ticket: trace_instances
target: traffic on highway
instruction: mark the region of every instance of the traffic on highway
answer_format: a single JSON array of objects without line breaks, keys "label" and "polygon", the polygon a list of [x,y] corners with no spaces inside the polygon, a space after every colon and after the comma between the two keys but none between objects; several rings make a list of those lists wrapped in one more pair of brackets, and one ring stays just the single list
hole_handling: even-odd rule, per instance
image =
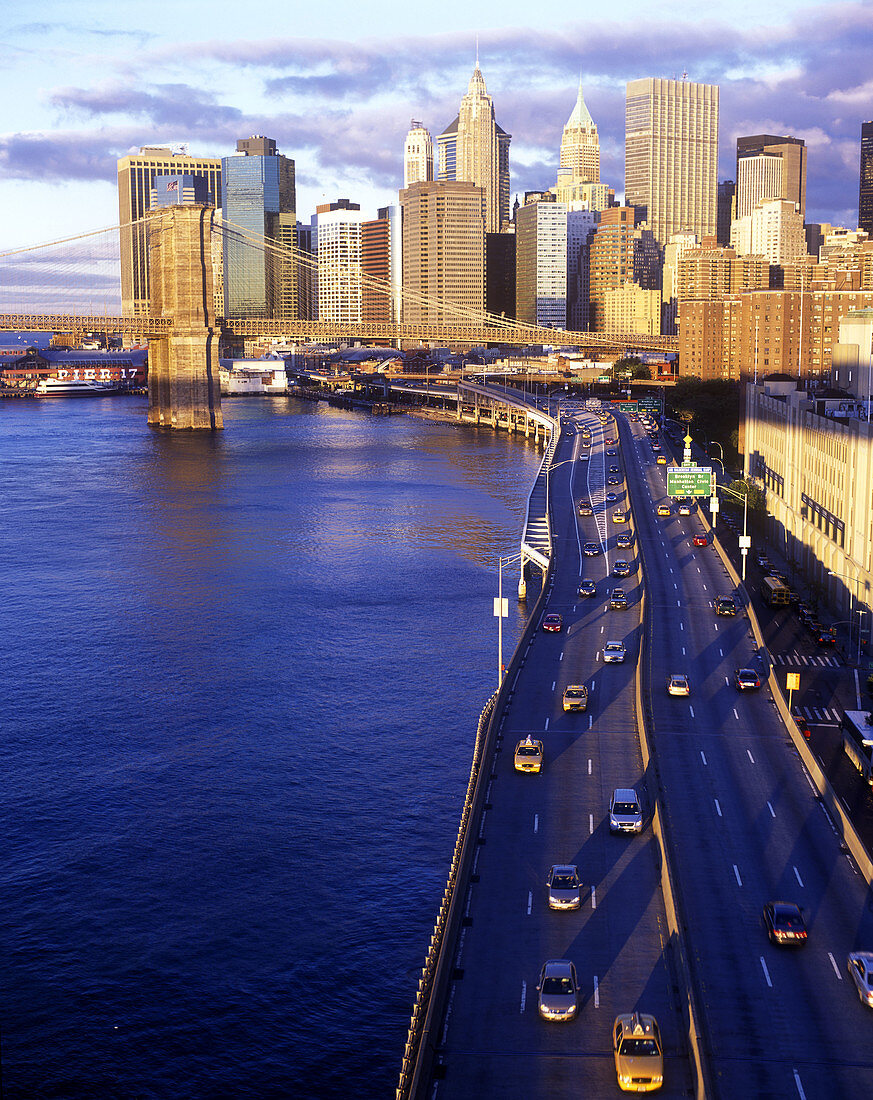
[{"label": "traffic on highway", "polygon": [[438,1057],[426,1095],[437,1097],[575,1097],[658,1090],[663,1096],[826,1097],[873,1095],[873,1016],[866,998],[873,966],[872,895],[820,800],[769,692],[767,657],[757,647],[744,603],[693,500],[667,497],[663,442],[653,421],[565,400],[551,478],[553,564],[540,616],[502,712],[477,844],[437,1047]]}]

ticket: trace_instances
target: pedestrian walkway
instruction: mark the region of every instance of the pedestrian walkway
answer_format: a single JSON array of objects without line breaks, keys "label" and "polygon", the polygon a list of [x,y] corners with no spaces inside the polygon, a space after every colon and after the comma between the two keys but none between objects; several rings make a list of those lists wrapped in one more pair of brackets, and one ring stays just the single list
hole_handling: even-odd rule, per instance
[{"label": "pedestrian walkway", "polygon": [[818,724],[839,725],[841,720],[841,713],[834,708],[796,707],[794,709],[795,713],[804,718],[809,722]]},{"label": "pedestrian walkway", "polygon": [[797,667],[832,667],[837,668],[844,667],[844,662],[835,656],[804,655],[795,652],[789,653],[772,654],[773,664]]}]

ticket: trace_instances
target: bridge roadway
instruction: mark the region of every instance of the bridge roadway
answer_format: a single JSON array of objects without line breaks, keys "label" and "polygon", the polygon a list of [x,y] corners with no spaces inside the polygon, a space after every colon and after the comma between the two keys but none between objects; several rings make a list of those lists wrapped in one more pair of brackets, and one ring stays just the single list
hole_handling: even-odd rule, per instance
[{"label": "bridge roadway", "polygon": [[[617,552],[603,499],[603,437],[593,430],[591,461],[581,463],[579,436],[562,437],[551,484],[557,563],[547,609],[564,613],[566,634],[537,634],[507,710],[468,908],[468,926],[461,932],[441,1039],[441,1070],[426,1095],[436,1097],[606,1096],[618,1093],[609,1049],[612,1016],[636,1008],[657,1015],[666,1041],[664,1096],[688,1095],[692,1080],[678,1007],[684,994],[661,946],[667,935],[652,832],[630,839],[608,835],[607,800],[613,785],[640,784],[642,766],[634,732],[631,680],[640,651],[639,584],[646,583],[646,624],[641,656],[653,756],[647,778],[650,796],[660,790],[709,1076],[709,1095],[721,1098],[825,1098],[873,1096],[873,1012],[861,1005],[845,970],[848,951],[873,947],[873,894],[843,850],[767,691],[737,693],[730,680],[734,669],[757,661],[747,618],[716,618],[710,601],[732,585],[713,547],[693,548],[690,536],[703,530],[698,516],[658,518],[655,505],[665,501],[665,476],[640,428],[621,419],[621,463],[634,509],[635,549],[642,568],[634,585],[617,581],[634,595],[629,612],[605,610],[606,573]],[[578,1020],[550,1025],[537,1017],[535,985],[543,960],[566,956],[575,962],[585,995]],[[773,948],[762,927],[761,908],[767,900],[792,900],[804,907],[811,937],[803,949]],[[577,913],[553,913],[546,908],[545,875],[551,862],[576,861],[590,898]],[[546,742],[546,767],[542,776],[514,774],[511,749],[529,731]],[[580,539],[599,539],[607,553],[584,561],[584,573],[598,580],[598,599],[576,602]],[[561,688],[577,680],[593,688],[588,715],[561,714]],[[608,637],[625,637],[629,663],[603,667],[597,655]],[[690,698],[668,697],[664,683],[676,671],[691,677]],[[597,506],[594,518],[578,518],[572,503],[586,492]]]}]

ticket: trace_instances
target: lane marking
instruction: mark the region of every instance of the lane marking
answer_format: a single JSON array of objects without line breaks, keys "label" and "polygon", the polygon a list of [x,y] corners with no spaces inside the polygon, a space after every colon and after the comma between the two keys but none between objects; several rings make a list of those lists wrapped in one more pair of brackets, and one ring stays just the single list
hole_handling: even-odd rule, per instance
[{"label": "lane marking", "polygon": [[526,998],[526,983],[523,979],[522,984],[522,989],[520,1007],[520,1013],[524,1013]]},{"label": "lane marking", "polygon": [[753,765],[755,764],[755,761],[753,756],[750,750],[747,749],[747,754],[750,760]]},{"label": "lane marking", "polygon": [[593,814],[589,814],[589,835],[593,835],[594,827]]},{"label": "lane marking", "polygon": [[548,716],[545,720],[545,724],[544,729],[548,731],[549,725],[549,719]]},{"label": "lane marking", "polygon": [[[684,631],[684,624],[682,623],[680,623],[680,630]],[[681,606],[681,605],[678,600],[677,602],[677,606]]]},{"label": "lane marking", "polygon": [[707,764],[707,760],[705,755],[703,751],[701,749],[700,754],[701,758],[704,765],[705,767]]},{"label": "lane marking", "polygon": [[685,656],[686,654],[686,647],[683,646],[682,649],[682,655]]},{"label": "lane marking", "polygon": [[552,691],[554,691],[556,686],[556,681],[553,681],[552,686]]},{"label": "lane marking", "polygon": [[733,868],[737,882],[739,887],[743,886],[740,874],[738,868],[734,863]]},{"label": "lane marking", "polygon": [[596,889],[592,884],[591,891],[591,900],[592,910],[596,910]]},{"label": "lane marking", "polygon": [[721,657],[724,657],[724,653],[722,649],[720,647],[719,652]]},{"label": "lane marking", "polygon": [[796,865],[793,868],[795,876],[800,886],[803,888],[804,884],[801,877]]},{"label": "lane marking", "polygon": [[760,960],[766,982],[767,982],[768,987],[773,988],[772,983],[766,963],[764,957],[760,957]]},{"label": "lane marking", "polygon": [[588,760],[588,775],[590,776],[592,773],[592,760],[590,757]]},{"label": "lane marking", "polygon": [[733,710],[733,711],[735,719],[739,720],[739,716],[737,711],[735,707]]},{"label": "lane marking", "polygon": [[806,1095],[803,1089],[798,1072],[795,1068],[793,1072],[795,1083],[799,1094],[800,1100],[806,1100]]},{"label": "lane marking", "polygon": [[563,661],[564,656],[564,652],[562,651],[560,654],[559,661]]},{"label": "lane marking", "polygon": [[531,915],[532,903],[532,892],[529,891],[528,897],[527,908],[527,915]]},{"label": "lane marking", "polygon": [[695,717],[694,712],[693,705],[692,707],[689,703],[690,717],[693,719]]},{"label": "lane marking", "polygon": [[538,828],[539,818],[538,814],[535,814],[534,821],[534,828],[533,830],[535,834],[538,832]]},{"label": "lane marking", "polygon": [[594,1004],[595,1008],[599,1008],[599,990],[598,979],[596,975],[594,977]]},{"label": "lane marking", "polygon": [[717,813],[719,817],[723,817],[723,816],[718,799],[715,799],[714,801]]},{"label": "lane marking", "polygon": [[775,819],[776,815],[773,807],[769,801],[766,803],[772,817]]}]

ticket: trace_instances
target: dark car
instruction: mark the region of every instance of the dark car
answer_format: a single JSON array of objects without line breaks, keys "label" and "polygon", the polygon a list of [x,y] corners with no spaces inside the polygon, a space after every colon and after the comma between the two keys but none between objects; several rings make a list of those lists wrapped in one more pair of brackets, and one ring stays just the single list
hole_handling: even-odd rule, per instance
[{"label": "dark car", "polygon": [[811,735],[810,727],[806,719],[799,715],[795,714],[793,717],[800,732],[804,739],[809,740]]},{"label": "dark car", "polygon": [[761,686],[761,679],[755,670],[747,668],[735,669],[734,680],[737,690],[742,691],[759,689]]},{"label": "dark car", "polygon": [[592,542],[586,542],[583,547],[583,552],[585,556],[596,556],[600,554],[601,550],[599,544]]},{"label": "dark car", "polygon": [[834,646],[836,641],[834,634],[820,623],[813,621],[808,628],[816,644],[820,646]]},{"label": "dark car", "polygon": [[716,615],[734,617],[737,613],[736,601],[732,597],[726,596],[717,596],[713,604]]},{"label": "dark car", "polygon": [[611,492],[607,493],[605,499],[607,503],[612,503],[616,502],[618,498],[616,494]]},{"label": "dark car", "polygon": [[765,905],[763,911],[763,920],[771,942],[779,946],[788,945],[801,946],[807,942],[807,930],[802,909],[793,903],[783,902],[770,902]]},{"label": "dark car", "polygon": [[550,613],[545,615],[542,621],[542,629],[547,632],[561,632],[563,624],[562,617],[559,613]]},{"label": "dark car", "polygon": [[581,581],[577,589],[577,595],[584,598],[593,597],[596,593],[596,583],[592,580],[589,579]]},{"label": "dark car", "polygon": [[612,574],[618,577],[626,577],[630,575],[631,571],[631,565],[626,559],[617,559],[613,565]]}]

